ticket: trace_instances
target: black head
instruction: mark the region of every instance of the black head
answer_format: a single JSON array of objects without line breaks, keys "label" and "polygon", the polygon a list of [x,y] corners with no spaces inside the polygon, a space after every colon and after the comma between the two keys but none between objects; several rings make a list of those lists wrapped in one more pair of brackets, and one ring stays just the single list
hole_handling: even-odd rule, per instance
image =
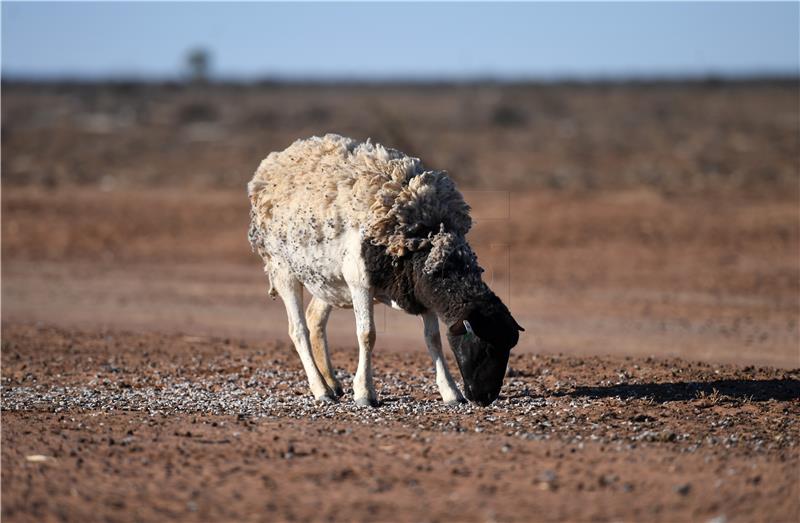
[{"label": "black head", "polygon": [[511,349],[518,343],[519,332],[524,330],[514,319],[508,310],[498,298],[494,297],[488,304],[472,308],[466,316],[450,325],[447,334],[448,340],[453,351],[463,379],[467,399],[483,406],[489,405],[497,398],[501,390]]}]

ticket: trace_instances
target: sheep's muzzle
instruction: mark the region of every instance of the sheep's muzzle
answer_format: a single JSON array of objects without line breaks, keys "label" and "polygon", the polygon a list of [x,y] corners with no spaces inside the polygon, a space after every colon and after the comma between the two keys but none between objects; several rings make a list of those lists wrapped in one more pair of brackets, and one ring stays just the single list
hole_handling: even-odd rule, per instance
[{"label": "sheep's muzzle", "polygon": [[459,335],[448,334],[448,340],[456,358],[457,363],[464,382],[464,392],[467,399],[481,406],[486,406],[490,404],[499,396],[505,375],[509,357],[510,349],[496,347],[472,334]]}]

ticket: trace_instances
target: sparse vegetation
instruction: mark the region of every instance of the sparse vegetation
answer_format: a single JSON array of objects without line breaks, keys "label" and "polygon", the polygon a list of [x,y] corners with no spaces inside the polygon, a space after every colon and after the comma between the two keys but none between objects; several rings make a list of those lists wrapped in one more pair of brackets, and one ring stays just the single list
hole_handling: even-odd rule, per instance
[{"label": "sparse vegetation", "polygon": [[[226,187],[244,184],[252,170],[252,154],[283,149],[299,137],[334,132],[363,139],[369,137],[425,159],[434,168],[451,170],[456,180],[475,188],[580,192],[647,189],[669,197],[698,196],[735,196],[751,200],[796,199],[800,186],[796,165],[800,123],[797,118],[796,82],[766,84],[716,85],[615,85],[596,88],[589,85],[435,87],[234,85],[42,85],[3,84],[2,147],[14,153],[3,157],[3,184],[27,185],[40,180],[29,173],[47,171],[53,176],[72,177],[77,164],[86,172],[82,184],[98,184],[105,175],[124,180],[126,186],[144,187],[151,183],[149,174],[126,167],[149,155],[159,158],[162,185],[182,186],[224,181]],[[115,145],[115,155],[104,155],[91,140],[72,140],[83,133],[87,115],[104,112],[115,131],[109,138]],[[181,140],[180,126],[194,122],[217,122],[225,115],[225,132],[208,136],[204,142]],[[183,172],[234,172],[237,179],[194,176],[184,180]],[[169,143],[169,155],[162,152]]]}]

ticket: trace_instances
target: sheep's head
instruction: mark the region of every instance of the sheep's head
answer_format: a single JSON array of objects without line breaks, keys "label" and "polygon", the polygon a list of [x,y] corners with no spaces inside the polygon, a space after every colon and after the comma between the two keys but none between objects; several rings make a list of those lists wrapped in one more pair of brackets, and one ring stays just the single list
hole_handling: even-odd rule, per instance
[{"label": "sheep's head", "polygon": [[519,332],[524,330],[514,319],[504,304],[494,294],[485,303],[478,303],[466,313],[464,317],[457,320],[449,326],[447,336],[463,378],[466,398],[483,406],[489,405],[497,398],[501,390],[511,349],[518,343]]},{"label": "sheep's head", "polygon": [[510,351],[518,343],[520,327],[502,302],[481,279],[482,271],[475,255],[463,235],[447,232],[443,224],[436,234],[429,234],[426,240],[430,246],[429,251],[418,251],[421,262],[417,263],[415,295],[426,307],[435,310],[449,325],[447,337],[464,381],[466,398],[485,407],[499,396],[505,374]]}]

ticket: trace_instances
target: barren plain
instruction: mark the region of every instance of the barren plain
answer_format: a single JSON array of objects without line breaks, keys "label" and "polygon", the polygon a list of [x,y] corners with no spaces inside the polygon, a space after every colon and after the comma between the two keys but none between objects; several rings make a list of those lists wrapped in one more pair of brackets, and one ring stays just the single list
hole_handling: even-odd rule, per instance
[{"label": "barren plain", "polygon": [[[771,84],[328,86],[295,85],[201,86],[3,84],[2,118],[2,518],[7,521],[319,520],[330,521],[529,521],[533,520],[796,521],[800,515],[800,330],[799,114],[796,82]],[[476,224],[469,236],[490,282],[525,328],[502,397],[489,408],[440,406],[418,319],[379,307],[376,381],[383,404],[375,410],[353,408],[347,395],[336,406],[317,406],[308,398],[299,362],[288,340],[283,304],[266,296],[266,280],[246,241],[248,203],[243,186],[262,157],[300,137],[328,132],[371,138],[419,156],[432,167],[449,169],[473,207]],[[333,361],[347,385],[355,364],[354,324],[349,311],[336,311],[331,322]]]}]

